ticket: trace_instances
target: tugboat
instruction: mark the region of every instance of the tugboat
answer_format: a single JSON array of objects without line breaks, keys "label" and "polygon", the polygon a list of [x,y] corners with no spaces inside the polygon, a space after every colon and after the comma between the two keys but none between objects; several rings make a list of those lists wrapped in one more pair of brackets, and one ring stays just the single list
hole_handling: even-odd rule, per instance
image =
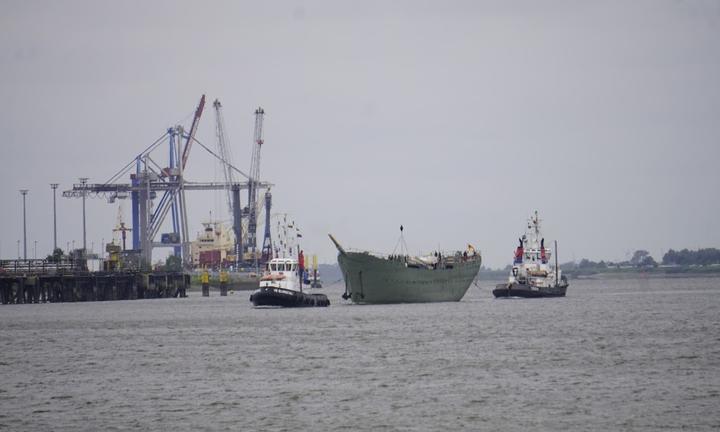
[{"label": "tugboat", "polygon": [[492,294],[497,298],[514,297],[528,298],[551,297],[564,297],[569,284],[566,277],[562,275],[557,262],[557,242],[555,242],[555,266],[549,264],[551,252],[545,248],[545,242],[540,231],[540,220],[536,211],[528,220],[527,231],[519,240],[519,245],[516,249],[512,269],[507,283],[497,285]]},{"label": "tugboat", "polygon": [[249,297],[254,306],[285,307],[326,307],[330,305],[330,301],[325,294],[303,292],[301,280],[298,274],[298,260],[294,258],[274,258],[267,263],[265,274],[260,279],[260,287]]}]

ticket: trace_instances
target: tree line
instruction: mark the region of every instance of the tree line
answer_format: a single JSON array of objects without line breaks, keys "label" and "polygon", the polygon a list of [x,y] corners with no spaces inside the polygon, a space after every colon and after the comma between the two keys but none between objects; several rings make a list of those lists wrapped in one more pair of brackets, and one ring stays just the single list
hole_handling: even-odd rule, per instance
[{"label": "tree line", "polygon": [[693,250],[684,249],[677,251],[671,249],[663,255],[662,264],[667,265],[707,265],[720,264],[720,250],[715,248],[701,248],[703,249]]},{"label": "tree line", "polygon": [[[660,263],[664,265],[690,266],[694,265],[701,266],[720,264],[720,249],[712,248],[701,248],[703,249],[693,250],[684,249],[677,251],[671,249],[664,254]],[[633,254],[631,260],[616,262],[606,261],[602,260],[598,262],[586,259],[582,259],[578,263],[570,262],[561,264],[560,268],[569,270],[578,269],[582,270],[615,268],[622,267],[634,267],[641,268],[656,267],[660,264],[645,250],[636,250]]]}]

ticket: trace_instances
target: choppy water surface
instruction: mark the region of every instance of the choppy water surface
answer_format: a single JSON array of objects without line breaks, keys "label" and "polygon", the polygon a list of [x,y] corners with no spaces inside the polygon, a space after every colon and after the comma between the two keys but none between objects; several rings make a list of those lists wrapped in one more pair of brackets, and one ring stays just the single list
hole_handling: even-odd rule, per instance
[{"label": "choppy water surface", "polygon": [[251,308],[247,292],[203,298],[195,291],[189,298],[98,303],[0,306],[0,430],[102,430],[107,429],[178,430],[473,430],[605,430],[712,429],[720,427],[720,278],[638,279],[573,281],[565,299],[493,300],[489,281],[471,289],[461,303],[360,306],[343,304],[340,285],[325,289],[334,304],[329,308],[277,310]]}]

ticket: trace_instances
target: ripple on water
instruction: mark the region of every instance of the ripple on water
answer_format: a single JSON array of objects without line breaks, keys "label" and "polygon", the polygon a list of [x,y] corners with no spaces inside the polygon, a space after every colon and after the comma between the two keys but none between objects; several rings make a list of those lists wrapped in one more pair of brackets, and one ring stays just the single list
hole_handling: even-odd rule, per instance
[{"label": "ripple on water", "polygon": [[[593,430],[678,428],[707,429],[720,426],[717,336],[720,332],[718,287],[714,279],[660,279],[638,283],[631,281],[575,281],[566,299],[494,301],[488,290],[472,288],[463,302],[422,305],[348,306],[338,300],[326,309],[288,310],[253,310],[244,296],[202,298],[194,293],[187,299],[51,305],[1,306],[0,331],[3,343],[0,376],[0,428],[19,430],[236,429],[239,425],[248,430],[487,430],[571,429]],[[342,285],[327,288],[330,297],[340,298]]]}]

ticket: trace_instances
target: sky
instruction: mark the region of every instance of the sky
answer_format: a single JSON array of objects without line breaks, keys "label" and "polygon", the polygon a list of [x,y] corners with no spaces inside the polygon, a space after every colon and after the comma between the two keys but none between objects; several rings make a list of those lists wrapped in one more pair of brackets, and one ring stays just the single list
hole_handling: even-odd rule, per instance
[{"label": "sky", "polygon": [[[281,1],[275,2],[219,1],[1,1],[0,23],[0,258],[15,258],[22,235],[22,189],[27,189],[28,256],[44,256],[52,249],[52,182],[60,183],[60,191],[70,189],[80,176],[102,184],[174,124],[188,125],[202,93],[209,99],[196,138],[212,149],[216,146],[213,100],[220,99],[235,165],[247,172],[251,163],[253,112],[260,105],[266,110],[260,178],[273,184],[273,213],[287,213],[303,231],[302,248],[325,263],[336,262],[336,251],[326,235],[331,232],[346,248],[392,253],[402,224],[410,252],[463,249],[469,242],[482,252],[486,266],[505,267],[532,211],[540,213],[546,239],[558,241],[560,260],[627,260],[635,249],[647,249],[657,260],[669,249],[720,247],[717,216],[720,212],[720,1]],[[112,237],[119,206],[96,197],[87,201],[87,243],[96,251]],[[82,243],[82,201],[58,196],[58,244]],[[191,236],[212,213],[222,219],[226,206],[220,193],[193,192],[188,195]],[[214,159],[196,144],[191,153],[185,178],[195,181],[223,180]],[[122,204],[126,222],[130,220],[130,201]]]}]

